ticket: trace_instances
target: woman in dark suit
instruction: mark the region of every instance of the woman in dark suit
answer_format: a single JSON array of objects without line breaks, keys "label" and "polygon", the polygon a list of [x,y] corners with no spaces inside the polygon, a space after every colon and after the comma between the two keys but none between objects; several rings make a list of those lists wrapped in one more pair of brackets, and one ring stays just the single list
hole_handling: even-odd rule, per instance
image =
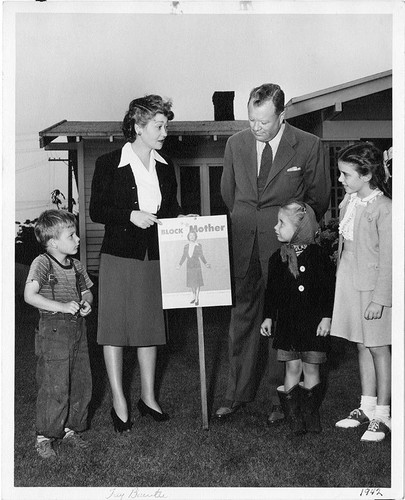
[{"label": "woman in dark suit", "polygon": [[195,231],[190,231],[187,236],[189,243],[185,245],[182,257],[177,267],[179,269],[186,259],[187,261],[187,273],[186,286],[192,289],[193,297],[190,303],[194,303],[197,307],[199,304],[199,299],[200,287],[204,285],[200,260],[201,260],[208,269],[211,266],[207,262],[203,254],[202,247],[199,243],[196,242],[197,234]]},{"label": "woman in dark suit", "polygon": [[105,224],[105,233],[101,249],[99,284],[99,312],[97,342],[103,346],[105,363],[112,392],[113,405],[111,412],[114,428],[117,432],[130,431],[131,425],[128,406],[124,395],[122,382],[123,350],[124,346],[136,346],[140,369],[141,392],[137,407],[142,415],[150,414],[156,421],[168,420],[169,416],[163,412],[155,397],[154,389],[157,346],[166,343],[161,293],[157,228],[160,218],[180,216],[181,210],[176,198],[177,186],[174,170],[170,161],[159,154],[167,134],[167,123],[174,118],[170,103],[155,94],[132,100],[124,119],[122,128],[127,141],[123,148],[104,155],[97,159],[92,185],[90,205],[90,217],[95,222]]}]

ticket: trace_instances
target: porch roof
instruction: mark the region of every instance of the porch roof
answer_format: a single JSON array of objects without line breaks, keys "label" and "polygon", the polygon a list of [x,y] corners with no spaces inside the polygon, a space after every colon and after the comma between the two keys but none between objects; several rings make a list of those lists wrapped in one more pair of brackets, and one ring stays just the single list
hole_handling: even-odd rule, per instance
[{"label": "porch roof", "polygon": [[384,72],[379,73],[345,83],[291,99],[286,105],[286,117],[291,118],[333,107],[338,114],[341,109],[343,103],[381,92],[392,88],[392,69]]},{"label": "porch roof", "polygon": [[[122,122],[114,121],[70,121],[64,120],[39,132],[40,140],[40,147],[45,147],[58,137],[70,137],[75,138],[78,142],[81,138],[94,139],[108,139],[111,141],[124,138],[121,128]],[[168,130],[168,136],[230,136],[248,126],[248,120],[236,120],[232,121],[171,121]]]}]

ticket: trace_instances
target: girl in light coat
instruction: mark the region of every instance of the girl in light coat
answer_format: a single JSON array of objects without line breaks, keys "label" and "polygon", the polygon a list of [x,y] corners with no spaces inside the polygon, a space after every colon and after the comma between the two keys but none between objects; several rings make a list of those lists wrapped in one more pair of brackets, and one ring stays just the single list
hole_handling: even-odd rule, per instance
[{"label": "girl in light coat", "polygon": [[384,167],[382,152],[370,144],[365,142],[352,145],[340,152],[338,159],[339,179],[347,193],[340,207],[340,212],[338,264],[335,299],[332,321],[331,334],[357,343],[362,394],[359,408],[351,411],[348,417],[335,423],[337,427],[346,429],[368,424],[368,428],[361,437],[361,441],[382,441],[391,429],[390,405],[391,395],[391,318],[392,296],[392,203],[386,187],[388,173]]}]

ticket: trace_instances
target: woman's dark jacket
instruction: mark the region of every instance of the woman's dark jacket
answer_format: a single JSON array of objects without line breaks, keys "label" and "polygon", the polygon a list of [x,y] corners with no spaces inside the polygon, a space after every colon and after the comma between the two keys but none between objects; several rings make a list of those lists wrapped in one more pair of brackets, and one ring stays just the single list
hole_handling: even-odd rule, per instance
[{"label": "woman's dark jacket", "polygon": [[[155,224],[147,229],[141,229],[130,222],[130,215],[133,210],[139,210],[137,187],[130,163],[117,169],[121,156],[121,148],[97,158],[92,184],[89,212],[93,222],[105,224],[105,233],[100,252],[122,257],[144,260],[147,251],[149,260],[159,260],[158,236],[157,232],[159,225]],[[157,214],[157,218],[167,218],[176,217],[182,212],[177,200],[177,184],[173,166],[170,160],[165,158],[168,164],[156,161],[156,170],[162,197],[161,206]]]},{"label": "woman's dark jacket", "polygon": [[335,268],[326,252],[318,244],[311,244],[297,257],[299,274],[296,279],[288,269],[288,262],[282,262],[279,249],[269,258],[268,275],[268,282],[266,290],[264,310],[264,318],[270,318],[276,322],[273,343],[273,348],[278,349],[298,351],[328,351],[328,337],[316,337],[317,328],[322,318],[331,318],[333,309],[335,278]]}]

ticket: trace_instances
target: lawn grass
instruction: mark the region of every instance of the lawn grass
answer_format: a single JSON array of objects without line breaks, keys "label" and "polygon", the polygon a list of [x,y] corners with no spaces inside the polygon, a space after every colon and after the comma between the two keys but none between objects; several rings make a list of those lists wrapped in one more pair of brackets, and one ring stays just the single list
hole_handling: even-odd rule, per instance
[{"label": "lawn grass", "polygon": [[[283,426],[270,428],[266,424],[269,403],[265,372],[262,378],[255,401],[238,412],[231,421],[223,423],[211,419],[209,430],[202,430],[196,310],[174,310],[169,312],[170,337],[168,345],[159,350],[158,388],[161,405],[171,416],[171,421],[158,423],[147,417],[142,418],[136,410],[140,384],[135,349],[125,350],[125,369],[126,391],[131,405],[134,424],[132,432],[122,437],[114,433],[110,419],[111,399],[101,349],[96,342],[96,312],[88,320],[89,340],[94,389],[90,415],[90,429],[84,436],[91,444],[91,450],[84,452],[58,446],[59,458],[53,462],[44,461],[37,457],[35,450],[35,412],[36,390],[35,378],[34,329],[37,318],[36,310],[16,301],[15,378],[15,444],[14,487],[21,487],[238,487],[391,488],[391,438],[380,443],[366,444],[359,441],[364,429],[342,430],[334,428],[335,421],[357,406],[360,392],[356,350],[354,346],[338,339],[332,339],[332,352],[325,372],[328,376],[328,389],[322,408],[323,431],[320,435],[289,436]],[[213,413],[223,399],[227,374],[227,332],[230,308],[204,308],[204,326],[209,414]],[[264,348],[268,339],[262,339]]]}]

